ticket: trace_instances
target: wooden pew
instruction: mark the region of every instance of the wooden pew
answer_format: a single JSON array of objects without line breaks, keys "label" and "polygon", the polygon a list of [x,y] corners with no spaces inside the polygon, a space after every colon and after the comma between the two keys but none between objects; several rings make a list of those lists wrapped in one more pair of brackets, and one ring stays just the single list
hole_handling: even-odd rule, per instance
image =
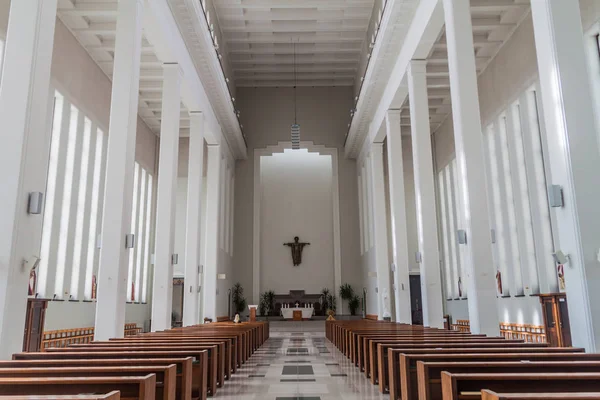
[{"label": "wooden pew", "polygon": [[473,374],[451,374],[447,372],[442,372],[442,391],[444,400],[470,400],[481,399],[481,390],[485,389],[505,393],[536,393],[581,392],[600,392],[600,373],[509,373],[487,374],[483,373]]},{"label": "wooden pew", "polygon": [[564,373],[575,372],[600,373],[600,361],[522,361],[482,362],[429,362],[417,361],[418,389],[418,397],[411,394],[410,398],[425,400],[442,400],[441,374],[444,371],[452,374],[457,373],[484,373],[488,374],[505,373],[517,374],[524,373]]},{"label": "wooden pew", "polygon": [[218,373],[217,377],[218,387],[222,387],[225,379],[229,379],[231,372],[231,349],[230,342],[212,341],[203,340],[187,342],[179,342],[175,344],[167,340],[163,341],[139,342],[130,342],[126,341],[122,342],[93,342],[89,344],[77,345],[72,345],[65,349],[54,349],[48,351],[70,351],[67,349],[83,349],[93,351],[98,351],[102,350],[111,351],[116,351],[121,349],[136,350],[165,350],[174,348],[181,349],[203,349],[207,346],[218,345],[217,358],[217,363]]},{"label": "wooden pew", "polygon": [[155,374],[155,400],[175,400],[176,396],[176,366],[172,364],[164,366],[140,366],[118,367],[63,367],[19,368],[4,368],[0,369],[0,378],[27,378],[70,377],[129,377],[138,376],[145,377],[151,374]]},{"label": "wooden pew", "polygon": [[[466,351],[461,349],[497,349],[499,352],[509,350],[515,352],[524,349],[535,349],[542,350],[548,347],[543,344],[537,344],[518,342],[512,342],[502,343],[479,341],[475,342],[469,341],[461,342],[427,342],[417,343],[413,342],[401,343],[388,348],[388,361],[390,350],[394,351],[399,349],[408,350],[429,349],[423,352],[429,352],[433,353],[444,350],[449,350],[453,352]],[[372,384],[378,384],[379,380],[378,371],[381,371],[381,377],[386,378],[386,373],[382,358],[371,372],[370,376]],[[388,372],[389,370],[389,360],[388,362]]]},{"label": "wooden pew", "polygon": [[400,360],[400,379],[392,379],[389,375],[390,383],[390,398],[394,400],[400,398],[416,398],[418,395],[418,381],[416,365],[418,361],[433,362],[499,362],[544,361],[600,361],[600,354],[576,353],[505,353],[466,353],[444,354],[401,354],[399,358]]},{"label": "wooden pew", "polygon": [[484,356],[495,354],[519,354],[521,358],[532,357],[537,353],[542,354],[583,355],[584,349],[580,348],[556,348],[524,347],[522,348],[467,348],[463,349],[443,348],[415,349],[388,349],[388,372],[387,377],[389,390],[391,399],[398,399],[402,393],[406,390],[410,393],[412,384],[416,389],[417,380],[416,369],[416,363],[413,359],[412,372],[410,364],[411,359],[403,356],[419,355],[417,356],[436,355],[443,357],[453,357],[467,354],[468,356],[477,355]]},{"label": "wooden pew", "polygon": [[[93,342],[94,344],[105,343],[128,343],[132,344],[143,343],[164,343],[166,342],[175,344],[192,342],[193,343],[204,342],[208,340],[207,338],[193,336],[181,337],[170,337],[166,336],[162,337],[142,336],[135,336],[137,337],[112,339],[107,342]],[[233,335],[229,336],[222,335],[213,339],[216,340],[225,340],[231,342],[228,346],[226,342],[226,352],[230,353],[230,372],[236,373],[237,371],[237,367],[242,365],[241,353],[242,351],[241,342],[238,337]],[[230,378],[230,373],[228,375],[226,368],[226,378]]]},{"label": "wooden pew", "polygon": [[114,391],[104,394],[90,394],[68,395],[13,395],[15,396],[6,395],[0,396],[0,400],[120,400],[120,391]]},{"label": "wooden pew", "polygon": [[498,393],[488,390],[482,390],[481,397],[482,395],[482,400],[544,400],[549,399],[572,400],[600,400],[600,392],[592,393]]},{"label": "wooden pew", "polygon": [[90,344],[84,347],[48,349],[47,354],[69,354],[79,352],[93,353],[122,354],[129,354],[131,358],[135,358],[139,354],[150,354],[154,352],[164,352],[165,356],[173,356],[177,353],[187,352],[186,356],[193,356],[203,351],[207,351],[207,365],[208,387],[209,392],[214,395],[219,387],[221,387],[224,381],[224,352],[218,353],[218,344],[210,345],[206,344],[191,346],[174,346],[170,345],[162,346],[135,346],[113,347],[96,347]]},{"label": "wooden pew", "polygon": [[34,360],[22,360],[0,361],[0,374],[4,368],[43,368],[66,367],[112,367],[145,366],[164,366],[172,364],[176,366],[176,398],[179,400],[192,400],[192,357],[186,357],[184,358],[172,358],[154,359],[150,358],[142,359],[66,359]]},{"label": "wooden pew", "polygon": [[[21,353],[13,354],[13,360],[45,360],[80,359],[84,360],[93,359],[166,359],[192,357],[194,361],[192,368],[192,382],[193,392],[192,397],[199,397],[203,400],[206,399],[207,391],[214,395],[216,388],[216,373],[208,380],[208,353],[206,350],[200,351],[180,351],[179,349],[167,351],[134,351],[92,352],[85,351],[73,352],[50,352],[28,353]],[[215,358],[211,365],[216,369]]]},{"label": "wooden pew", "polygon": [[156,375],[150,374],[146,376],[126,377],[36,377],[10,378],[0,378],[0,395],[64,395],[92,393],[96,392],[105,393],[116,390],[120,391],[122,397],[126,398],[142,400],[155,400]]},{"label": "wooden pew", "polygon": [[[385,377],[387,370],[387,349],[390,348],[402,347],[406,344],[431,344],[431,347],[442,347],[454,344],[468,344],[472,347],[530,347],[521,340],[508,340],[501,338],[481,338],[477,337],[471,338],[467,337],[463,338],[441,337],[440,338],[424,339],[419,338],[388,341],[370,340],[366,354],[365,375],[371,378],[372,384],[377,384],[381,376]],[[547,347],[547,345],[542,345],[539,347]]]},{"label": "wooden pew", "polygon": [[453,341],[468,340],[472,341],[501,339],[505,341],[507,339],[499,338],[488,338],[484,335],[456,334],[448,335],[438,332],[425,332],[416,334],[407,332],[390,335],[372,334],[368,335],[360,334],[356,335],[357,340],[356,358],[360,369],[369,368],[368,364],[369,360],[369,353],[372,349],[370,344],[374,341],[380,341],[391,342],[398,341],[400,342],[410,340],[417,342],[434,341]]}]

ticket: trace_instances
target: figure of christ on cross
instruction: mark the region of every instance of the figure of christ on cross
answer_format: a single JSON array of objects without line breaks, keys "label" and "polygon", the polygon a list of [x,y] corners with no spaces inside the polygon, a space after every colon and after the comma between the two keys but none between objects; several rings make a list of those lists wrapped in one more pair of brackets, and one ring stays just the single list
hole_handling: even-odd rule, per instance
[{"label": "figure of christ on cross", "polygon": [[294,266],[298,266],[301,264],[302,260],[302,252],[304,247],[311,244],[310,243],[300,242],[299,241],[299,237],[296,236],[294,239],[294,242],[286,243],[284,243],[284,246],[289,246],[291,249],[293,264]]}]

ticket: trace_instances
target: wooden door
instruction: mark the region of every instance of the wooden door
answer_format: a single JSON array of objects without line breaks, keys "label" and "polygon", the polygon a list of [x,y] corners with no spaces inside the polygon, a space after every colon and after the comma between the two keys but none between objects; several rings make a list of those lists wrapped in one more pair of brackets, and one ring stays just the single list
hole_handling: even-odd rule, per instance
[{"label": "wooden door", "polygon": [[42,338],[44,329],[45,315],[45,311],[47,307],[47,300],[29,298],[28,302],[24,333],[23,348],[23,352],[35,352],[40,351]]},{"label": "wooden door", "polygon": [[572,342],[570,328],[570,323],[567,306],[566,295],[564,296],[557,297],[556,305],[559,322],[559,326],[560,332],[559,338],[561,339],[561,347],[572,347]]},{"label": "wooden door", "polygon": [[546,331],[547,341],[551,347],[560,347],[559,329],[557,323],[557,319],[555,313],[554,297],[540,297],[544,317],[545,327]]}]

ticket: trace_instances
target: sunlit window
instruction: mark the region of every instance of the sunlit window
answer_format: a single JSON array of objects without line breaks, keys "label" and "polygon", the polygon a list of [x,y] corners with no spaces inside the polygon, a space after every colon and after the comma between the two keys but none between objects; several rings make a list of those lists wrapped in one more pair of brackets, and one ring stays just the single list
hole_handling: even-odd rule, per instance
[{"label": "sunlit window", "polygon": [[88,169],[90,146],[92,123],[87,117],[84,121],[83,140],[81,150],[81,160],[80,162],[77,205],[74,246],[72,262],[72,270],[70,290],[72,299],[77,299],[78,295],[80,271],[82,264],[82,250],[84,242],[84,225],[88,216],[86,212],[86,200],[88,192],[87,179],[88,181]]},{"label": "sunlit window", "polygon": [[153,177],[150,175],[148,175],[148,184],[147,195],[146,204],[147,202],[146,210],[147,208],[146,216],[144,256],[143,272],[142,285],[142,294],[141,301],[146,304],[147,298],[149,279],[149,267],[151,262],[150,255],[150,236],[152,221],[153,185]]},{"label": "sunlit window", "polygon": [[[133,200],[130,227],[130,232],[135,234],[135,230],[137,226],[136,222],[138,215],[138,206],[139,200],[138,195],[139,165],[136,161],[134,168]],[[135,260],[135,253],[140,241],[139,236],[135,235],[135,247],[129,251],[128,277],[127,282],[127,301],[134,301],[133,275]]]},{"label": "sunlit window", "polygon": [[59,154],[61,138],[63,113],[65,112],[64,101],[64,97],[56,91],[54,99],[54,113],[47,179],[43,225],[40,255],[40,260],[37,291],[41,297],[47,297],[46,288],[46,284],[48,279],[49,265],[49,260],[51,252],[51,242],[53,225],[57,176],[57,172],[59,161]]},{"label": "sunlit window", "polygon": [[440,171],[438,174],[438,184],[440,200],[442,231],[442,245],[443,251],[444,271],[446,287],[446,294],[449,299],[453,298],[453,294],[452,285],[453,279],[451,271],[451,261],[449,241],[448,222],[447,198],[444,175],[444,171]]},{"label": "sunlit window", "polygon": [[63,299],[65,294],[64,289],[65,274],[67,259],[67,246],[69,241],[72,192],[75,157],[75,151],[78,135],[79,115],[79,111],[75,106],[71,106],[70,119],[64,169],[63,174],[64,178],[62,196],[62,206],[60,212],[60,224],[58,240],[58,245],[56,261],[56,274],[54,295],[58,298]]},{"label": "sunlit window", "polygon": [[87,256],[84,291],[84,299],[91,300],[92,294],[92,280],[96,259],[97,240],[99,232],[97,228],[98,222],[100,200],[100,187],[102,176],[102,163],[104,139],[104,133],[99,129],[96,130],[96,142],[94,158],[93,175],[91,199],[90,219],[87,246]]}]

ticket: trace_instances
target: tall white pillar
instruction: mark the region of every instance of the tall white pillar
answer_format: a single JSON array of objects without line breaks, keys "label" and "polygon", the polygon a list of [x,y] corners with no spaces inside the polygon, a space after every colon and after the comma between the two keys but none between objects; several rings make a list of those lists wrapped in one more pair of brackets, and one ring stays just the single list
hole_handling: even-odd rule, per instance
[{"label": "tall white pillar", "polygon": [[199,323],[199,272],[202,263],[201,246],[201,240],[205,240],[201,235],[202,211],[202,188],[204,160],[204,115],[200,112],[190,112],[190,134],[188,176],[187,209],[186,219],[185,256],[186,263],[185,268],[185,283],[183,313],[183,326],[189,326]]},{"label": "tall white pillar", "polygon": [[203,270],[203,286],[202,293],[204,301],[203,304],[203,317],[216,321],[217,287],[217,281],[219,253],[219,239],[221,188],[221,178],[222,158],[220,145],[208,145],[207,183],[206,230],[205,238],[206,247],[205,262]]},{"label": "tall white pillar", "polygon": [[395,291],[395,302],[396,322],[411,324],[412,320],[409,275],[410,264],[408,250],[407,226],[404,178],[403,156],[401,132],[401,118],[399,110],[388,110],[384,123],[386,127],[389,194],[391,220],[392,248],[393,262],[395,267],[393,272]]},{"label": "tall white pillar", "polygon": [[380,320],[387,316],[391,317],[391,293],[389,260],[388,241],[388,232],[386,207],[383,154],[383,143],[373,143],[371,149],[371,181],[374,242],[375,260],[377,273],[378,307],[378,315]]},{"label": "tall white pillar", "polygon": [[468,306],[471,331],[495,336],[499,335],[499,321],[496,300],[496,284],[492,253],[491,234],[486,187],[484,150],[480,114],[472,25],[469,0],[443,0],[448,48],[448,54],[455,141],[455,150],[457,159],[459,194],[458,198],[460,221],[458,228],[466,231],[467,244],[461,244],[461,260],[466,263]]},{"label": "tall white pillar", "polygon": [[3,132],[0,150],[0,187],[2,191],[0,198],[0,293],[0,359],[9,359],[12,353],[21,351],[25,321],[29,273],[32,265],[23,265],[23,261],[33,256],[39,256],[43,215],[28,215],[27,210],[29,192],[45,192],[49,141],[47,126],[50,122],[48,100],[57,0],[38,0],[33,1],[15,1],[11,3],[0,96],[0,117]]},{"label": "tall white pillar", "polygon": [[159,169],[158,173],[155,254],[152,310],[152,331],[158,331],[172,328],[171,327],[173,276],[173,266],[172,259],[174,252],[175,220],[175,209],[177,186],[177,170],[178,166],[181,88],[182,71],[178,64],[164,64],[163,70],[162,117],[161,123]]},{"label": "tall white pillar", "polygon": [[98,289],[95,322],[95,340],[106,340],[112,337],[123,337],[124,331],[128,264],[130,249],[126,249],[126,236],[130,231],[133,196],[133,178],[135,155],[141,46],[143,0],[119,0],[118,11],[109,130],[106,167],[104,201],[98,279]]},{"label": "tall white pillar", "polygon": [[418,238],[419,248],[421,255],[420,268],[424,325],[437,328],[443,328],[443,305],[437,222],[435,188],[428,99],[426,73],[426,62],[412,60],[409,66],[408,73],[409,99],[410,103],[412,149],[413,158]]},{"label": "tall white pillar", "polygon": [[557,249],[570,256],[570,260],[565,266],[566,289],[573,345],[585,347],[590,352],[596,351],[600,342],[600,263],[598,259],[600,230],[600,214],[597,209],[600,196],[600,178],[598,174],[600,164],[592,97],[588,80],[579,2],[566,2],[558,0],[533,0],[531,3],[541,88],[541,96],[549,155],[551,177],[548,183],[562,186],[565,206],[553,209],[557,223]]}]

